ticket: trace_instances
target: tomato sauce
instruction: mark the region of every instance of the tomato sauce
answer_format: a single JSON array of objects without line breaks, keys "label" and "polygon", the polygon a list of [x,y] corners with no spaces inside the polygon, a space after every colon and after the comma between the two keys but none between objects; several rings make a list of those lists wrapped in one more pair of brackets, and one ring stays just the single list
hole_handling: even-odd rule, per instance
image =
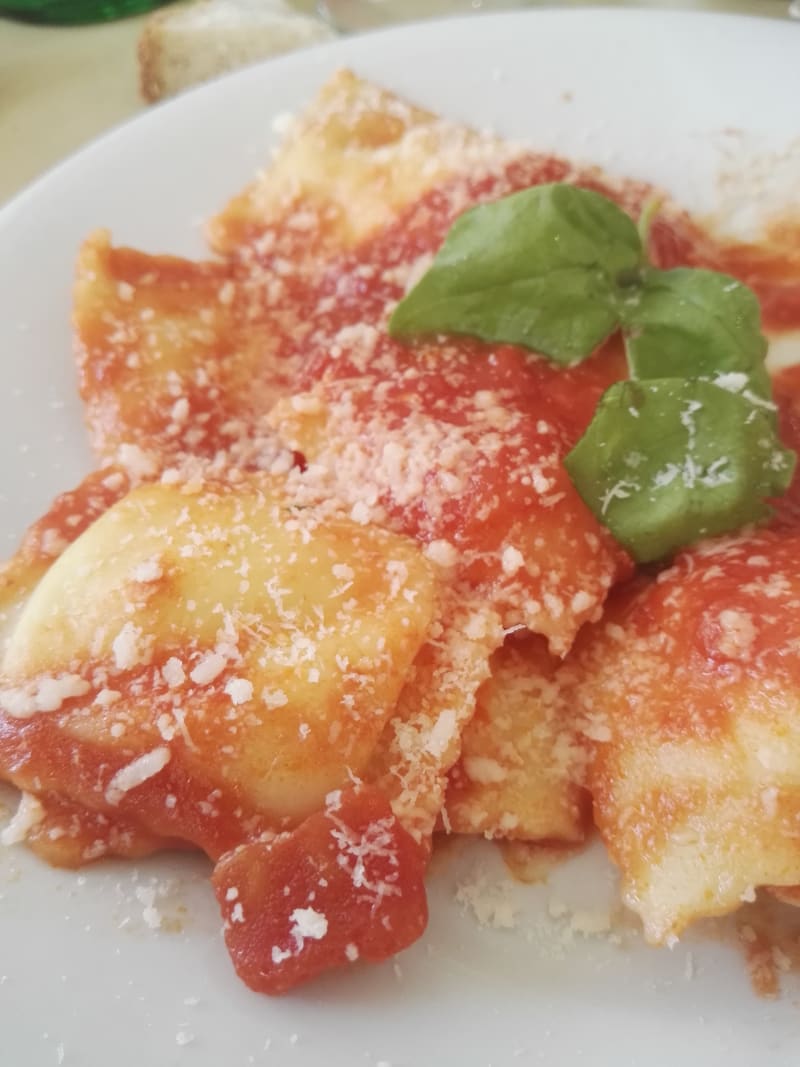
[{"label": "tomato sauce", "polygon": [[[451,338],[445,345],[398,343],[386,334],[387,311],[403,296],[413,269],[437,251],[454,220],[466,207],[544,182],[571,180],[612,197],[636,218],[653,190],[639,183],[612,184],[593,172],[577,173],[561,159],[529,154],[486,176],[458,179],[428,193],[355,249],[328,255],[322,232],[279,225],[223,264],[193,264],[121,250],[108,253],[108,273],[116,286],[113,318],[102,304],[84,303],[77,323],[81,341],[81,386],[101,454],[122,439],[141,440],[171,461],[179,452],[215,456],[237,432],[250,437],[278,395],[323,385],[334,395],[339,384],[363,378],[350,432],[367,435],[374,408],[379,408],[391,432],[415,417],[468,431],[476,441],[494,432],[498,446],[461,473],[465,484],[434,506],[441,466],[430,465],[413,500],[384,497],[388,513],[403,530],[426,542],[446,538],[469,558],[464,574],[473,586],[502,580],[493,552],[531,528],[545,569],[552,568],[572,599],[591,586],[591,608],[558,637],[565,652],[577,627],[614,582],[630,573],[630,561],[580,502],[560,462],[585,429],[604,390],[627,373],[618,337],[579,365],[565,370],[514,346]],[[375,790],[355,788],[290,832],[276,837],[257,812],[242,809],[234,790],[217,798],[213,817],[204,807],[213,788],[173,741],[171,764],[109,812],[102,799],[113,776],[138,750],[113,750],[71,739],[53,714],[28,721],[0,718],[0,765],[6,778],[42,797],[53,829],[77,817],[76,849],[50,849],[54,862],[86,862],[86,842],[99,841],[98,851],[134,854],[183,841],[203,849],[218,862],[213,881],[226,921],[226,939],[239,974],[254,988],[278,993],[333,965],[385,957],[419,937],[427,919],[423,883],[426,855],[393,817],[388,801]],[[767,329],[800,328],[800,263],[786,245],[768,247],[717,241],[686,215],[671,210],[655,217],[648,242],[651,259],[658,267],[693,266],[728,271],[757,291]],[[664,602],[643,610],[642,628],[665,625],[705,681],[711,673],[727,679],[731,668],[714,627],[687,628],[682,621],[708,607],[710,595],[726,602],[748,575],[732,557],[717,587],[688,583],[680,613],[667,612]],[[776,384],[785,440],[800,443],[799,375],[786,374]],[[163,350],[153,341],[146,386],[134,358],[147,336],[147,311],[161,323],[178,384],[160,371]],[[756,654],[777,673],[789,669],[780,649],[786,625],[779,613],[760,628]],[[109,487],[67,531],[58,504],[47,521],[69,541],[120,491]],[[557,507],[547,509],[532,488],[531,472],[544,464]],[[793,567],[800,547],[790,540],[769,547],[775,566]],[[476,418],[488,394],[500,397],[496,428]],[[800,488],[796,479],[782,514],[800,516]],[[185,398],[192,438],[176,423],[175,404]],[[125,333],[127,303],[133,303],[140,322],[133,336]],[[380,847],[358,851],[377,826],[385,833]],[[367,354],[346,342],[349,333],[371,338]],[[366,864],[358,876],[341,859],[348,854]],[[546,587],[536,574],[527,593],[539,596]],[[362,891],[367,883],[391,887],[376,896]],[[336,846],[337,834],[354,843],[350,853]],[[746,607],[763,613],[763,596]],[[298,451],[299,466],[311,458]]]},{"label": "tomato sauce", "polygon": [[246,803],[235,789],[220,788],[215,773],[206,777],[183,741],[175,738],[170,745],[170,763],[155,776],[139,784],[112,806],[106,798],[114,775],[156,744],[145,729],[133,732],[128,744],[99,744],[74,735],[68,724],[69,710],[20,720],[0,716],[0,766],[7,781],[42,798],[45,811],[45,830],[66,824],[68,831],[51,838],[58,846],[49,849],[47,835],[39,835],[37,850],[61,866],[79,866],[106,855],[128,855],[174,847],[177,841],[201,849],[214,860],[252,835],[271,834],[275,822]]},{"label": "tomato sauce", "polygon": [[389,803],[377,789],[359,786],[329,795],[325,810],[309,817],[292,834],[284,834],[272,842],[254,841],[226,855],[215,868],[212,881],[225,921],[225,940],[238,974],[254,990],[273,994],[285,992],[326,970],[362,961],[379,962],[417,941],[426,927],[428,914],[424,883],[428,855],[395,818]]}]

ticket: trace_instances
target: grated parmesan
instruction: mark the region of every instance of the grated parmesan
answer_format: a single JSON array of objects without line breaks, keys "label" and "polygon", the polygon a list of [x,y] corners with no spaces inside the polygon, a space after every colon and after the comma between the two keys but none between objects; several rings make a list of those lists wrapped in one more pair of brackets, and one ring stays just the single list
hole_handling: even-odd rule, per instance
[{"label": "grated parmesan", "polygon": [[225,656],[218,652],[212,651],[204,654],[197,663],[190,673],[190,678],[196,685],[207,685],[214,681],[224,670],[227,662]]},{"label": "grated parmesan", "polygon": [[253,695],[253,685],[249,680],[242,678],[231,678],[227,683],[225,687],[225,693],[230,697],[232,704],[238,706],[246,703],[252,699]]},{"label": "grated parmesan", "polygon": [[121,671],[132,669],[143,661],[142,630],[134,625],[131,621],[127,621],[112,642],[112,651],[116,668]]},{"label": "grated parmesan", "polygon": [[166,746],[159,746],[151,751],[141,755],[115,773],[105,790],[105,798],[108,803],[114,806],[118,805],[125,795],[159,773],[170,761],[171,756],[170,751]]},{"label": "grated parmesan", "polygon": [[61,708],[65,700],[85,695],[91,687],[89,683],[76,674],[63,674],[56,676],[42,676],[36,681],[25,686],[0,689],[0,707],[5,715],[14,718],[29,718],[36,714],[56,711]]},{"label": "grated parmesan", "polygon": [[20,798],[19,805],[13,818],[3,830],[0,836],[0,843],[6,846],[11,846],[25,841],[33,828],[43,821],[45,817],[45,810],[38,798],[27,792],[23,792]]}]

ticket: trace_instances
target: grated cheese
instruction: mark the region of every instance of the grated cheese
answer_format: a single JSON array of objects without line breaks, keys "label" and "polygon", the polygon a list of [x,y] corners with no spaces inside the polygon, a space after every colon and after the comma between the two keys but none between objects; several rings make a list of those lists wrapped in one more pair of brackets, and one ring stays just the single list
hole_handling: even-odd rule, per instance
[{"label": "grated cheese", "polygon": [[158,581],[162,576],[163,572],[160,562],[157,557],[153,557],[140,563],[134,568],[132,575],[133,580],[138,583],[146,584]]},{"label": "grated cheese", "polygon": [[116,668],[121,671],[135,668],[144,658],[144,648],[141,640],[143,631],[132,622],[127,621],[112,642],[112,651]]},{"label": "grated cheese", "polygon": [[294,909],[289,918],[293,924],[290,930],[290,934],[296,942],[298,951],[302,950],[305,939],[320,940],[328,933],[328,921],[325,915],[310,907]]},{"label": "grated cheese", "polygon": [[425,746],[426,751],[435,757],[440,757],[449,745],[454,741],[456,736],[457,718],[455,711],[449,708],[442,710],[428,736]]},{"label": "grated cheese", "polygon": [[268,708],[273,709],[285,706],[288,702],[288,698],[283,690],[278,689],[274,690],[264,689],[261,694],[261,698],[263,702]]},{"label": "grated cheese", "polygon": [[23,842],[28,838],[30,831],[45,819],[45,810],[38,798],[28,792],[22,792],[16,814],[0,834],[0,843],[6,846],[11,846]]},{"label": "grated cheese", "polygon": [[249,680],[242,678],[231,678],[227,683],[225,687],[225,692],[230,698],[233,705],[238,706],[246,703],[252,699],[253,695],[253,685]]},{"label": "grated cheese", "polygon": [[118,805],[125,795],[159,773],[165,768],[170,761],[171,755],[170,750],[165,746],[160,746],[138,757],[115,773],[105,790],[105,800],[112,806]]},{"label": "grated cheese", "polygon": [[185,681],[186,675],[182,663],[178,658],[173,656],[169,658],[161,669],[161,673],[164,680],[170,688],[176,688],[182,685]]},{"label": "grated cheese", "polygon": [[480,756],[466,756],[463,760],[464,769],[468,777],[473,781],[484,785],[502,782],[508,777],[508,770],[492,758]]},{"label": "grated cheese", "polygon": [[449,541],[442,539],[436,539],[424,547],[425,555],[433,562],[443,567],[450,568],[455,567],[459,561],[459,554],[457,549]]},{"label": "grated cheese", "polygon": [[56,676],[43,675],[36,681],[23,686],[0,689],[0,707],[5,714],[12,718],[29,718],[36,714],[58,711],[66,700],[85,695],[91,688],[89,683],[76,674],[63,674]]},{"label": "grated cheese", "polygon": [[524,565],[524,558],[521,552],[516,548],[512,546],[506,546],[502,553],[502,568],[504,573],[509,576],[515,575]]},{"label": "grated cheese", "polygon": [[739,659],[746,660],[750,658],[753,644],[757,635],[756,628],[751,615],[745,611],[730,609],[725,609],[719,613],[718,620],[722,633],[717,646],[723,654],[733,659]]},{"label": "grated cheese", "polygon": [[518,910],[514,905],[511,898],[511,883],[507,880],[490,882],[485,872],[478,870],[468,878],[461,881],[456,888],[455,898],[465,912],[470,911],[481,926],[497,929],[514,929],[518,924]]},{"label": "grated cheese", "polygon": [[227,664],[225,656],[218,652],[212,651],[202,655],[200,659],[190,673],[190,678],[196,685],[207,685],[211,683],[224,671]]}]

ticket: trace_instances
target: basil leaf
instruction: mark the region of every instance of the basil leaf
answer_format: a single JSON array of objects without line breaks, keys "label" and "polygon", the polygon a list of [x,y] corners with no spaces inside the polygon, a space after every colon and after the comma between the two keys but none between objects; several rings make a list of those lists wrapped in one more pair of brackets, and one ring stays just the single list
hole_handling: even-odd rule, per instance
[{"label": "basil leaf", "polygon": [[665,271],[649,269],[642,273],[639,284],[621,291],[620,309],[631,376],[642,379],[677,377],[715,377],[719,375],[746,375],[750,380],[749,387],[767,400],[771,395],[769,377],[764,365],[767,343],[761,332],[760,307],[755,294],[739,281],[727,275],[704,270],[680,269]]},{"label": "basil leaf", "polygon": [[701,269],[658,270],[647,265],[643,248],[656,203],[643,212],[639,230],[619,207],[597,193],[558,183],[534,187],[464,213],[453,226],[428,272],[398,305],[388,326],[394,337],[431,333],[455,333],[532,348],[565,365],[587,356],[614,330],[622,325],[632,381],[617,384],[606,392],[586,433],[566,459],[566,467],[584,501],[640,563],[657,559],[699,538],[729,531],[769,514],[765,500],[787,490],[796,457],[780,445],[765,360],[766,348],[756,296],[734,278]]},{"label": "basil leaf", "polygon": [[729,532],[770,513],[763,500],[783,493],[791,480],[796,456],[782,447],[775,432],[773,406],[757,398],[757,403],[705,381],[668,378],[616,383],[604,394],[588,430],[564,461],[569,475],[586,504],[639,563],[656,560],[702,537]]},{"label": "basil leaf", "polygon": [[389,323],[389,333],[396,337],[445,332],[472,335],[487,341],[515,343],[541,352],[564,365],[587,356],[619,325],[617,281],[620,276],[634,276],[641,266],[642,250],[635,224],[623,211],[600,194],[561,183],[539,185],[467,211],[452,226],[430,269],[397,307]]}]

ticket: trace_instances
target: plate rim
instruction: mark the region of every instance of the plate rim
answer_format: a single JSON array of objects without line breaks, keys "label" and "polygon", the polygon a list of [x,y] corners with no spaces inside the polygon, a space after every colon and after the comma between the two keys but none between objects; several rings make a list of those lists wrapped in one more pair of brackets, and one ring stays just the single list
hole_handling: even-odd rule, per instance
[{"label": "plate rim", "polygon": [[601,21],[607,26],[609,18],[632,24],[637,22],[675,24],[707,23],[754,24],[764,32],[774,32],[792,26],[800,37],[800,22],[751,13],[610,5],[586,7],[577,6],[559,7],[551,0],[545,6],[498,12],[477,12],[465,15],[444,16],[410,23],[403,23],[315,43],[295,51],[249,63],[240,68],[223,73],[154,104],[143,103],[144,109],[94,136],[28,182],[0,207],[0,233],[26,205],[26,201],[41,194],[42,188],[84,162],[118,137],[126,135],[131,128],[162,121],[164,112],[195,106],[205,96],[211,96],[223,87],[274,71],[278,78],[283,68],[299,65],[313,57],[349,50],[353,42],[365,49],[376,43],[380,46],[385,38],[412,36],[429,27],[436,33],[454,26],[457,33],[461,27],[481,21],[501,23],[532,20],[542,22]]},{"label": "plate rim", "polygon": [[[197,101],[204,95],[211,97],[220,90],[221,85],[227,86],[239,82],[244,86],[250,78],[256,83],[265,77],[265,68],[274,73],[276,78],[282,77],[281,69],[298,64],[311,64],[310,56],[335,53],[344,45],[349,49],[351,41],[362,41],[372,45],[377,38],[410,36],[420,32],[420,23],[408,26],[392,27],[355,38],[321,44],[311,49],[253,65],[191,90],[179,97],[165,102],[150,111],[134,116],[98,137],[46,172],[18,194],[0,210],[0,237],[19,224],[18,212],[26,213],[37,208],[41,198],[50,199],[52,187],[57,186],[62,174],[81,169],[97,153],[102,153],[108,144],[127,136],[132,126],[145,127],[150,123],[162,122],[165,111],[179,113],[181,109],[191,110],[197,107]],[[628,23],[638,22],[651,24],[663,20],[690,25],[697,20],[713,20],[716,27],[721,19],[749,24],[754,22],[771,27],[778,33],[782,27],[777,20],[757,16],[700,12],[648,10],[611,7],[613,8],[569,9],[548,8],[519,12],[473,15],[456,20],[435,20],[437,24],[451,26],[453,21],[474,26],[478,20],[501,20],[509,23],[521,19],[549,20],[570,21],[590,15],[594,18],[607,18],[609,14]],[[326,1062],[309,1054],[309,1059],[295,1055],[293,1062],[304,1065]],[[529,1061],[513,1059],[510,1053],[499,1055],[495,1063],[506,1062],[510,1064]],[[196,1053],[185,1062],[204,1065],[208,1062],[202,1053]],[[238,1009],[224,1004],[223,1018],[227,1018],[229,1010],[235,1020]],[[268,104],[263,108],[268,120],[272,112]],[[230,1001],[238,1005],[239,1001],[232,991]],[[43,1057],[29,1062],[39,1064],[45,1061]],[[695,986],[695,994],[702,993],[702,988]],[[165,1049],[163,1062],[167,1063],[168,1055]],[[404,1067],[408,1067],[408,1061],[400,1060]],[[366,1063],[373,1063],[380,1058],[376,1057]],[[455,902],[450,900],[451,907],[455,910]],[[226,962],[224,957],[217,957],[222,963]],[[618,1062],[616,1055],[609,1062]],[[313,1005],[313,993],[308,1000]],[[74,1051],[67,1046],[68,1055]],[[91,1055],[93,1051],[90,1047],[87,1054]],[[0,327],[0,337],[4,333]],[[73,1061],[71,1055],[67,1062]]]}]

